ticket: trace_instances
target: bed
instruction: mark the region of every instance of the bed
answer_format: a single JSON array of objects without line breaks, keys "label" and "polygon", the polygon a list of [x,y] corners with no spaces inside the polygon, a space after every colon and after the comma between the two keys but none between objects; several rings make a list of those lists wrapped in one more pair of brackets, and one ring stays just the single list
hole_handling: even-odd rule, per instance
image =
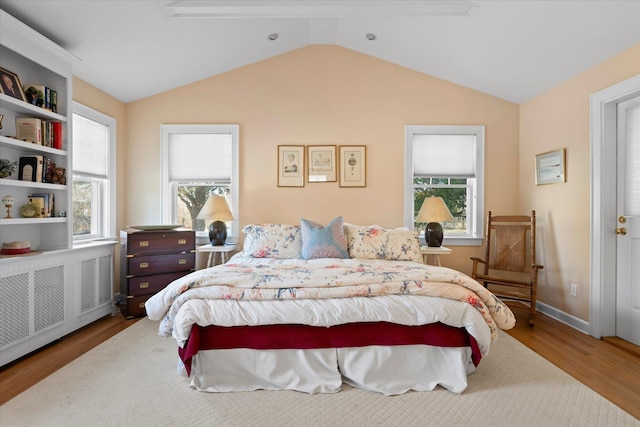
[{"label": "bed", "polygon": [[211,392],[231,392],[257,390],[295,390],[308,393],[336,393],[344,384],[389,395],[401,394],[410,390],[427,391],[439,386],[458,394],[466,390],[468,377],[489,352],[499,329],[509,329],[516,323],[513,314],[498,298],[465,274],[448,268],[423,265],[417,233],[412,230],[345,224],[340,216],[325,226],[303,219],[300,225],[254,224],[244,227],[244,249],[224,264],[191,273],[175,281],[146,302],[148,318],[159,321],[159,335],[176,339],[180,359],[179,370],[196,390]]}]

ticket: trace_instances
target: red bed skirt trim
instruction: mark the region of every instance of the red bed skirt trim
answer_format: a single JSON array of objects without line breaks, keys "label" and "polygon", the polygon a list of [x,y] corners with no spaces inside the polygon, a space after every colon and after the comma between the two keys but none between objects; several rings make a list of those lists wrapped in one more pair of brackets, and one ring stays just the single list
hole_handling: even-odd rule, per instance
[{"label": "red bed skirt trim", "polygon": [[184,348],[178,348],[179,355],[182,360],[189,375],[191,370],[191,359],[200,350],[244,348],[253,349],[303,349],[326,348],[357,347],[373,345],[411,345],[422,344],[445,347],[471,347],[473,364],[477,367],[482,357],[476,340],[464,329],[437,323],[416,326],[395,324],[386,322],[362,322],[323,327],[295,324],[223,327],[214,325],[205,327],[193,325],[189,339]]}]

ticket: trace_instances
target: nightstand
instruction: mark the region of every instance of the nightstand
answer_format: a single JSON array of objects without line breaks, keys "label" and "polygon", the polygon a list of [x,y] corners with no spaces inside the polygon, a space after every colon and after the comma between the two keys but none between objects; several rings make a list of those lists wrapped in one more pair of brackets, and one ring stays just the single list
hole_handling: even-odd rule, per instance
[{"label": "nightstand", "polygon": [[221,245],[214,246],[210,244],[196,247],[196,252],[207,252],[209,253],[207,265],[207,268],[220,264],[223,264],[227,262],[229,258],[229,253],[236,249],[237,245],[233,244],[229,244]]},{"label": "nightstand", "polygon": [[420,249],[422,253],[423,257],[423,264],[429,264],[428,261],[429,254],[432,258],[432,265],[441,266],[440,255],[446,255],[451,254],[452,250],[448,248],[443,246],[437,247],[421,246]]}]

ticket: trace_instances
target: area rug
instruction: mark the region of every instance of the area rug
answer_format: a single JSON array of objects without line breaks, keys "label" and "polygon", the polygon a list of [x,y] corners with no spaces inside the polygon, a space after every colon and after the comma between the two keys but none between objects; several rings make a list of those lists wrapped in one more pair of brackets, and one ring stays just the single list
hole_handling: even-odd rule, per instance
[{"label": "area rug", "polygon": [[469,376],[469,388],[459,396],[439,387],[430,392],[413,392],[390,397],[345,386],[336,394],[314,395],[284,391],[263,391],[216,394],[199,392],[189,388],[187,380],[177,375],[177,358],[175,340],[157,337],[157,323],[146,319],[141,320],[74,361],[0,407],[0,425],[4,427],[23,426],[260,426],[493,426],[639,426],[638,420],[530,350],[505,333],[501,333],[490,354],[483,359],[476,372]]}]

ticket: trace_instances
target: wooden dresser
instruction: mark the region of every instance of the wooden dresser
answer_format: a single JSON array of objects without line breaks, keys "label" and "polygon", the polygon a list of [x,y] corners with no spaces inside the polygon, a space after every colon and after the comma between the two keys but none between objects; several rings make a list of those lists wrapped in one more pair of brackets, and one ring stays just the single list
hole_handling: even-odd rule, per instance
[{"label": "wooden dresser", "polygon": [[143,317],[146,313],[144,305],[147,299],[165,287],[174,280],[195,270],[195,231],[182,229],[170,230],[147,230],[127,229],[120,232],[121,271],[119,304],[121,311],[126,318]]}]

